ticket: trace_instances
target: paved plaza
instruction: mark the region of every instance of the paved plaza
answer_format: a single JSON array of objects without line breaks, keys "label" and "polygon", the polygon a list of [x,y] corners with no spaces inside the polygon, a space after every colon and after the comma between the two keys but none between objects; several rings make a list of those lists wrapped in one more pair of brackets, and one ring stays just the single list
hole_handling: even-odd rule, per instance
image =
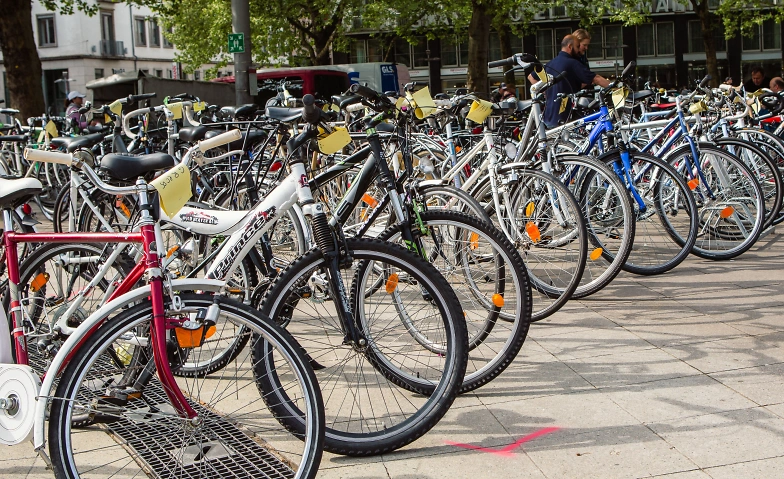
[{"label": "paved plaza", "polygon": [[[356,459],[325,454],[319,478],[425,479],[494,478],[633,478],[656,477],[676,479],[771,478],[783,476],[784,466],[784,319],[780,313],[784,303],[784,235],[771,233],[760,240],[753,249],[735,261],[713,262],[691,257],[671,273],[655,277],[640,277],[622,273],[609,287],[591,298],[570,302],[561,312],[533,326],[518,358],[505,373],[484,388],[458,398],[449,413],[430,433],[402,450],[379,457]],[[53,478],[28,445],[7,448],[0,457],[0,477]]]}]

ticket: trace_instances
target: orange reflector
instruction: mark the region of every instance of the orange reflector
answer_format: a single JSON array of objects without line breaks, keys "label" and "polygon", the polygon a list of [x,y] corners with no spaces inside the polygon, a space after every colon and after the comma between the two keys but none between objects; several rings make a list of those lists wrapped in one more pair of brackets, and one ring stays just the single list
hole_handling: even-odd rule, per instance
[{"label": "orange reflector", "polygon": [[596,260],[602,255],[603,249],[599,247],[595,249],[591,252],[589,256],[592,261]]},{"label": "orange reflector", "polygon": [[212,325],[213,326],[208,327],[207,331],[205,335],[205,339],[210,338],[216,331],[216,326]]},{"label": "orange reflector", "polygon": [[393,293],[397,287],[399,281],[399,277],[397,273],[392,273],[388,278],[387,282],[386,283],[386,292],[389,294]]},{"label": "orange reflector", "polygon": [[204,325],[196,329],[188,329],[181,327],[174,327],[179,346],[185,348],[192,348],[201,346],[202,343],[205,336],[204,331]]},{"label": "orange reflector", "polygon": [[478,248],[478,244],[479,236],[477,233],[473,232],[470,235],[470,250],[474,250]]},{"label": "orange reflector", "polygon": [[500,308],[504,306],[504,298],[501,294],[495,293],[492,297],[492,301],[495,306]]},{"label": "orange reflector", "polygon": [[121,196],[118,196],[116,202],[116,206],[121,209],[123,213],[126,217],[130,218],[131,214],[131,213],[127,206],[125,205],[124,200]]},{"label": "orange reflector", "polygon": [[462,149],[462,147],[460,146],[455,146],[455,149],[456,153],[460,153]]},{"label": "orange reflector", "polygon": [[36,292],[40,290],[48,281],[49,277],[48,273],[43,272],[36,275],[34,279],[30,282],[30,289],[32,292]]},{"label": "orange reflector", "polygon": [[541,234],[539,229],[536,224],[532,222],[528,222],[525,227],[526,232],[532,241],[535,243],[539,242],[541,238]]},{"label": "orange reflector", "polygon": [[529,202],[526,206],[525,211],[525,216],[529,217],[533,215],[535,210],[535,205],[533,202]]},{"label": "orange reflector", "polygon": [[690,190],[695,190],[699,184],[699,179],[697,178],[696,178],[689,180],[687,183]]},{"label": "orange reflector", "polygon": [[176,252],[179,248],[178,244],[167,251],[166,257],[168,258],[175,252]]},{"label": "orange reflector", "polygon": [[720,217],[724,219],[727,218],[732,215],[735,211],[733,207],[731,206],[726,206],[720,213]]},{"label": "orange reflector", "polygon": [[378,205],[378,201],[370,195],[366,193],[362,195],[362,200],[366,203],[372,208],[374,208]]}]

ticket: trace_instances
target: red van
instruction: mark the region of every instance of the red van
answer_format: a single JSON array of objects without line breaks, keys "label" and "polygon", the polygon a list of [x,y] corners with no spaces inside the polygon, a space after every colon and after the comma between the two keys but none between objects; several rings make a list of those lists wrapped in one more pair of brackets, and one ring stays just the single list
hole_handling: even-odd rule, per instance
[{"label": "red van", "polygon": [[[254,102],[258,105],[265,105],[269,99],[277,95],[277,86],[284,80],[291,82],[287,89],[293,97],[299,98],[308,93],[325,100],[329,99],[333,95],[343,94],[350,86],[348,73],[344,70],[329,66],[312,67],[281,68],[261,69],[257,71],[258,93],[254,98]],[[213,79],[212,82],[235,83],[235,76],[227,76]]]}]

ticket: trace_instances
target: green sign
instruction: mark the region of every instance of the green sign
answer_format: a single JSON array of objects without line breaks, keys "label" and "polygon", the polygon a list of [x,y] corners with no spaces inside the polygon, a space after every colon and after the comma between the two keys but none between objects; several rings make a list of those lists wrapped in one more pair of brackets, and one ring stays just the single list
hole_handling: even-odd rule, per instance
[{"label": "green sign", "polygon": [[244,53],[245,51],[244,33],[234,33],[228,35],[228,39],[229,53]]}]

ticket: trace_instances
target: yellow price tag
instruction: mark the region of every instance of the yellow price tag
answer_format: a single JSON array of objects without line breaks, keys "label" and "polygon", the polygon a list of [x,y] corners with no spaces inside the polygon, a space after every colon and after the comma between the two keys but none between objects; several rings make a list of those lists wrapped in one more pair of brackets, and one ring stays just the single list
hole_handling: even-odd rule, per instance
[{"label": "yellow price tag", "polygon": [[469,114],[465,117],[468,119],[479,124],[483,123],[492,112],[492,103],[482,100],[474,100],[470,108]]},{"label": "yellow price tag", "polygon": [[425,118],[436,111],[436,107],[429,91],[429,87],[426,87],[412,94],[412,98],[416,104],[415,115],[420,119]]},{"label": "yellow price tag", "polygon": [[549,80],[548,76],[545,71],[544,68],[535,69],[536,75],[537,75],[540,81],[546,82]]},{"label": "yellow price tag", "polygon": [[174,103],[170,103],[165,107],[171,111],[174,116],[173,119],[177,120],[182,118],[182,103],[178,102]]},{"label": "yellow price tag", "polygon": [[318,140],[319,151],[324,154],[330,155],[339,151],[352,141],[349,132],[344,128],[336,127],[332,133],[325,137]]},{"label": "yellow price tag", "polygon": [[[120,100],[116,100],[109,105],[109,110],[113,113],[119,118],[122,114],[122,104]],[[105,115],[105,123],[108,123],[112,121],[111,117],[107,115]]]},{"label": "yellow price tag", "polygon": [[191,180],[189,168],[184,164],[180,164],[153,180],[150,184],[159,192],[160,203],[161,207],[167,216],[171,218],[179,211],[192,196],[191,189]]},{"label": "yellow price tag", "polygon": [[45,126],[45,130],[49,135],[52,139],[53,138],[59,137],[59,133],[56,126],[54,122],[50,120]]},{"label": "yellow price tag", "polygon": [[612,96],[613,103],[616,108],[620,108],[624,103],[630,91],[624,87],[623,88],[619,88],[613,91]]},{"label": "yellow price tag", "polygon": [[559,110],[559,114],[563,113],[565,111],[568,104],[569,97],[564,97],[561,102]]},{"label": "yellow price tag", "polygon": [[193,103],[193,111],[196,112],[203,111],[206,107],[206,106],[205,102],[201,101],[199,102]]}]

